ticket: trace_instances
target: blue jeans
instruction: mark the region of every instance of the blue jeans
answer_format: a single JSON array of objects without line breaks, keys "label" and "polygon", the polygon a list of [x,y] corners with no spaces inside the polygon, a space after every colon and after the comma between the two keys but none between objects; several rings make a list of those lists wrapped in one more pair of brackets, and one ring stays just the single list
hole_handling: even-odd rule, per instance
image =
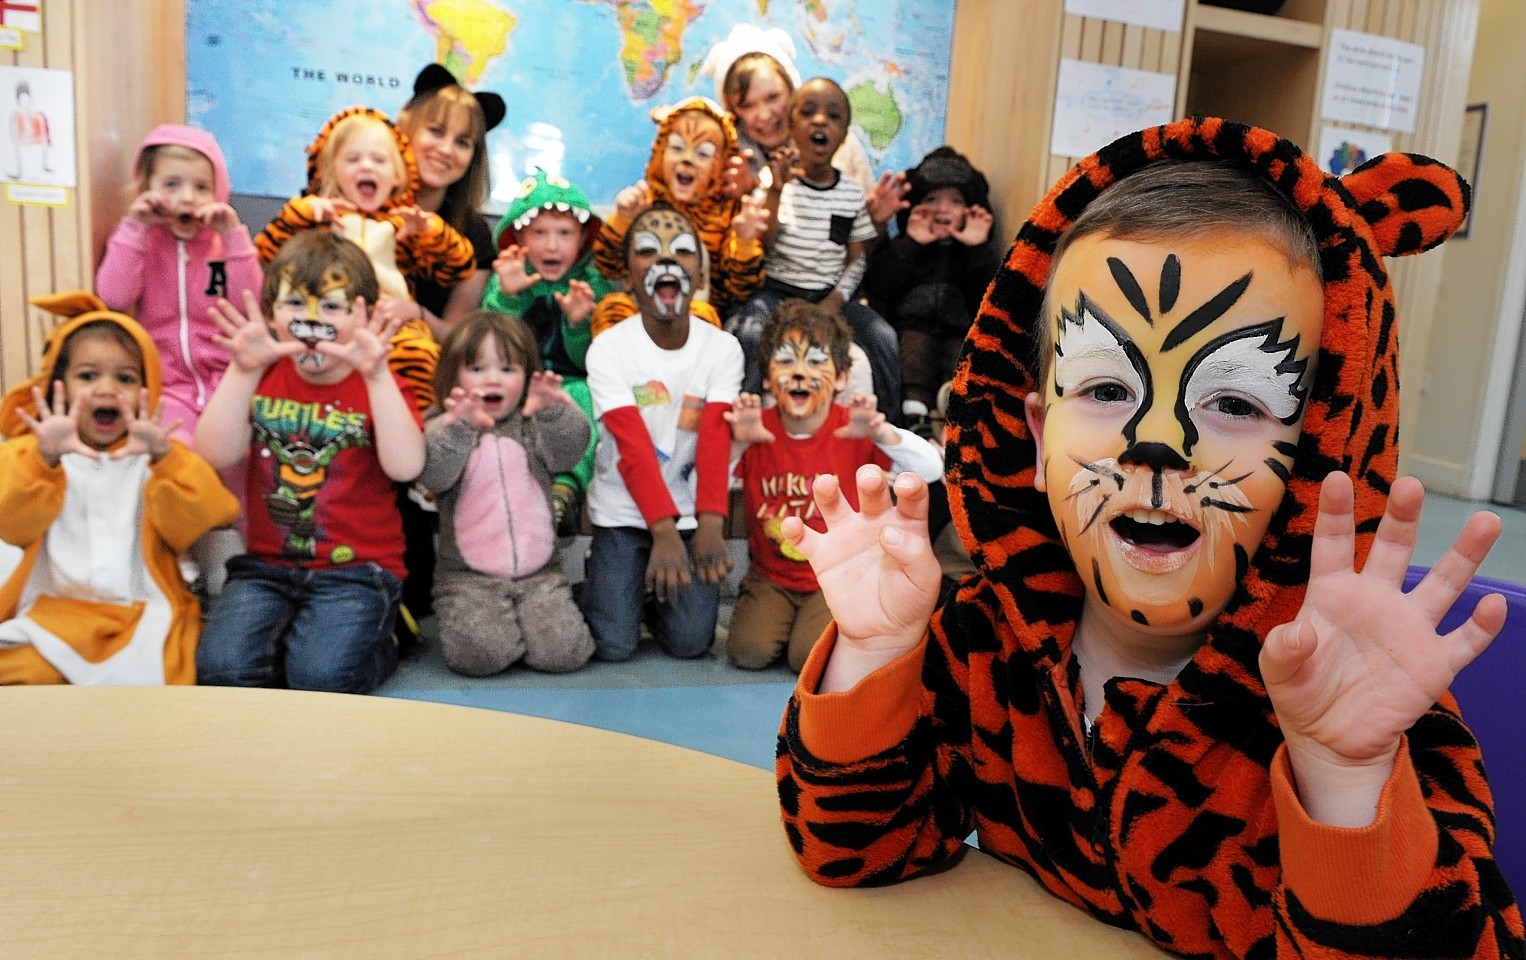
[{"label": "blue jeans", "polygon": [[350,693],[370,693],[396,670],[399,655],[392,634],[401,594],[401,581],[394,574],[373,563],[326,569],[277,566],[244,554],[227,562],[228,582],[209,612],[197,651],[198,683],[209,685],[276,687]]},{"label": "blue jeans", "polygon": [[[596,656],[605,661],[627,660],[638,648],[643,605],[646,598],[645,579],[653,537],[647,529],[623,527],[594,527],[587,559],[581,605],[596,644]],[[719,584],[706,584],[695,578],[677,600],[654,604],[653,636],[664,651],[678,658],[693,658],[705,654],[714,642],[719,602]],[[689,530],[681,533],[687,547],[695,531]]]},{"label": "blue jeans", "polygon": [[[894,328],[875,311],[863,304],[850,300],[844,304],[842,316],[852,331],[853,340],[863,349],[869,360],[878,409],[894,423],[902,423],[902,381],[899,337]],[[726,330],[738,338],[744,353],[743,391],[762,394],[766,365],[757,354],[764,323],[784,299],[799,298],[818,303],[830,293],[831,289],[815,291],[798,288],[770,279],[754,296],[733,310],[726,321]]]}]

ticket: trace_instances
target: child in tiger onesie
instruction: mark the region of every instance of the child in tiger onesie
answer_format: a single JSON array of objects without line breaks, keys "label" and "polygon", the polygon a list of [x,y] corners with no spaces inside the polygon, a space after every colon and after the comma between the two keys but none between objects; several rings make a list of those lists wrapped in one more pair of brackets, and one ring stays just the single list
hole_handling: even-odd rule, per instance
[{"label": "child in tiger onesie", "polygon": [[1469,189],[1453,171],[1427,158],[1387,153],[1337,181],[1292,143],[1238,123],[1197,117],[1127,136],[1080,163],[1054,187],[1016,238],[985,299],[956,371],[948,412],[947,479],[955,522],[977,568],[936,606],[940,571],[926,539],[927,488],[905,473],[890,488],[871,470],[856,476],[860,513],[846,506],[830,476],[814,486],[827,533],[786,520],[785,535],[810,559],[837,620],[811,654],[783,720],[777,774],[787,836],[812,879],[835,886],[883,883],[948,866],[973,830],[983,851],[1026,870],[1057,897],[1191,957],[1523,956],[1521,916],[1493,857],[1494,815],[1478,747],[1446,687],[1504,626],[1503,597],[1485,597],[1460,629],[1440,637],[1436,627],[1500,532],[1499,518],[1480,512],[1412,593],[1402,593],[1424,492],[1413,479],[1397,479],[1398,361],[1392,291],[1379,257],[1425,251],[1452,235],[1466,213]]},{"label": "child in tiger onesie", "polygon": [[[409,276],[422,275],[447,288],[463,280],[475,267],[473,244],[439,216],[415,204],[421,182],[409,139],[379,110],[353,106],[337,113],[325,123],[307,149],[307,192],[289,201],[254,240],[262,263],[267,266],[291,235],[329,225],[362,248],[371,260],[381,295],[412,299]],[[433,374],[440,350],[424,320],[415,319],[405,322],[392,339],[389,366],[412,387],[421,412],[433,405]]]}]

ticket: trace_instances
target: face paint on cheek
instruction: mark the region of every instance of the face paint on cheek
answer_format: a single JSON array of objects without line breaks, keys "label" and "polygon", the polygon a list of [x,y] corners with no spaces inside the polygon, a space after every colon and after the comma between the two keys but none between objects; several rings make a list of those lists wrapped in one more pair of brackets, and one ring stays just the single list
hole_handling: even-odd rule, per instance
[{"label": "face paint on cheek", "polygon": [[831,403],[836,391],[836,367],[827,350],[820,345],[810,342],[802,331],[792,330],[786,333],[771,357],[768,370],[768,385],[783,414],[802,419],[810,418]]},{"label": "face paint on cheek", "polygon": [[631,242],[628,269],[633,282],[631,292],[642,314],[656,319],[671,320],[687,315],[693,295],[694,281],[690,271],[697,266],[699,240],[687,221],[671,211],[660,210],[643,214],[631,227]]}]

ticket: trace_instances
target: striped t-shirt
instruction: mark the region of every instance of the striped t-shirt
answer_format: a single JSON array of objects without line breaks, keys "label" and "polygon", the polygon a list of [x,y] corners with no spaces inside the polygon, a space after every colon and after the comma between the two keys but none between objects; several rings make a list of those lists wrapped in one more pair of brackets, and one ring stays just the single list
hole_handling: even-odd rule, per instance
[{"label": "striped t-shirt", "polygon": [[867,211],[864,190],[859,182],[838,173],[834,184],[822,187],[797,177],[786,183],[781,192],[773,245],[765,257],[765,272],[770,279],[808,290],[827,290],[836,285],[846,265],[846,253],[849,242],[872,240],[877,233]]}]

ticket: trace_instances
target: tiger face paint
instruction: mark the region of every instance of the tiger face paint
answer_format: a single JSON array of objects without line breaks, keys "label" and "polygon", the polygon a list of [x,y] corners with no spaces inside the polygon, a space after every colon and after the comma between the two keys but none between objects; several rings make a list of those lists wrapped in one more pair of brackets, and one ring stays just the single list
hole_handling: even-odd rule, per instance
[{"label": "tiger face paint", "polygon": [[685,110],[674,117],[661,158],[662,176],[675,203],[686,204],[695,202],[706,195],[719,175],[725,144],[723,129],[714,118],[696,110]]},{"label": "tiger face paint", "polygon": [[1029,418],[1040,447],[1036,488],[1047,493],[1058,527],[1088,591],[1088,604],[1142,631],[1176,635],[1204,630],[1225,606],[1282,499],[1296,447],[1323,319],[1323,289],[1312,269],[1292,266],[1281,249],[1250,235],[1148,244],[1095,235],[1080,239],[1064,254],[1051,283],[1051,348],[1043,390],[1028,397]]},{"label": "tiger face paint", "polygon": [[694,228],[686,217],[674,210],[654,207],[640,214],[630,227],[628,237],[628,288],[642,315],[654,320],[671,322],[688,315],[700,266],[700,241]]},{"label": "tiger face paint", "polygon": [[281,278],[272,311],[276,339],[301,341],[308,348],[295,356],[298,371],[311,378],[322,378],[335,371],[346,372],[334,359],[316,350],[319,341],[348,342],[355,327],[353,305],[348,295],[349,278],[341,271],[334,271],[324,277],[323,289],[315,292],[293,286],[285,275]]},{"label": "tiger face paint", "polygon": [[791,433],[814,433],[827,418],[835,395],[847,385],[847,371],[839,371],[827,347],[812,341],[805,330],[789,329],[784,332],[769,360],[767,371],[767,386],[777,402],[783,424]]}]

